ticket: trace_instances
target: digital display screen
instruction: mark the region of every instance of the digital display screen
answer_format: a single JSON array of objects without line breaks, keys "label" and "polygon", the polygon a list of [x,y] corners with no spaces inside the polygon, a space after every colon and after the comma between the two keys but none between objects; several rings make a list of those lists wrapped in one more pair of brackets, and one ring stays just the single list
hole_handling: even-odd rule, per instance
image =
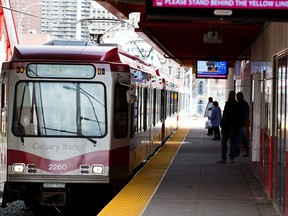
[{"label": "digital display screen", "polygon": [[288,9],[288,0],[153,0],[153,7],[162,7],[183,8],[211,8],[218,9],[216,8],[223,9]]},{"label": "digital display screen", "polygon": [[95,76],[96,72],[94,66],[90,65],[84,65],[68,64],[70,65],[64,64],[55,64],[33,63],[34,64],[29,64],[26,69],[28,77],[44,77],[49,78],[47,77],[62,78],[92,78]]},{"label": "digital display screen", "polygon": [[251,21],[255,22],[259,21],[263,22],[282,21],[288,21],[288,0],[146,0],[146,7],[147,15],[148,19],[174,19],[178,20],[182,19],[187,20],[207,19],[220,20],[218,19],[224,20]]},{"label": "digital display screen", "polygon": [[228,70],[227,63],[226,61],[203,61],[199,60],[201,61],[197,61],[196,70],[196,78],[209,78],[222,79],[226,79],[228,74]]}]

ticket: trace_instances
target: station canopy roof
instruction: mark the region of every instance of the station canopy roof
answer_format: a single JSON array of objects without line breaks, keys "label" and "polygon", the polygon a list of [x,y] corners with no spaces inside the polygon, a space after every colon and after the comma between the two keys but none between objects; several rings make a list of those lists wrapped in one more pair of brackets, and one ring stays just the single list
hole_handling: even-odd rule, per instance
[{"label": "station canopy roof", "polygon": [[[102,1],[95,0],[102,6],[113,14],[119,19],[129,19],[129,13],[140,12],[141,16],[139,27],[135,31],[146,41],[162,54],[168,58],[173,59],[182,65],[188,67],[194,66],[197,60],[224,60],[228,61],[230,66],[234,65],[235,60],[250,59],[250,48],[252,43],[260,35],[271,20],[283,21],[283,15],[288,14],[287,9],[273,7],[262,3],[270,1],[250,0],[245,1],[249,8],[247,9],[239,6],[230,8],[229,4],[236,4],[237,0],[136,0],[110,0]],[[222,4],[220,9],[211,6],[207,7],[203,5],[213,3]],[[153,4],[160,3],[161,7],[157,7]],[[199,4],[203,4],[202,8],[198,8]],[[267,10],[268,6],[275,10]]]}]

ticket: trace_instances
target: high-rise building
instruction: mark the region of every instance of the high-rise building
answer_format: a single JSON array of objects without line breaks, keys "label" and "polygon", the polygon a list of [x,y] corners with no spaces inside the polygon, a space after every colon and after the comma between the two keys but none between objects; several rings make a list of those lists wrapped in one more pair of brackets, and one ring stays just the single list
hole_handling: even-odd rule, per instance
[{"label": "high-rise building", "polygon": [[22,39],[22,34],[41,34],[39,33],[47,34],[51,36],[55,39],[68,39],[75,40],[73,39],[89,40],[89,32],[87,24],[81,22],[81,19],[89,19],[91,12],[91,0],[12,0],[11,3],[11,8],[15,10],[13,13],[20,43],[21,43]]},{"label": "high-rise building", "polygon": [[51,35],[56,39],[72,39],[70,40],[79,39],[85,40],[89,39],[89,33],[87,25],[81,25],[80,19],[86,18],[90,16],[90,7],[91,1],[85,0],[42,0],[42,13],[41,32]]},{"label": "high-rise building", "polygon": [[[92,39],[96,42],[96,37],[104,36],[101,42],[106,39],[111,40],[115,37],[118,31],[125,31],[130,29],[132,25],[126,22],[126,24],[120,21],[112,14],[93,0],[11,0],[11,7],[16,11],[13,12],[20,42],[20,43],[26,41],[21,39],[23,35],[30,34],[46,34],[55,39],[86,40]],[[94,39],[89,36],[95,36]]]}]

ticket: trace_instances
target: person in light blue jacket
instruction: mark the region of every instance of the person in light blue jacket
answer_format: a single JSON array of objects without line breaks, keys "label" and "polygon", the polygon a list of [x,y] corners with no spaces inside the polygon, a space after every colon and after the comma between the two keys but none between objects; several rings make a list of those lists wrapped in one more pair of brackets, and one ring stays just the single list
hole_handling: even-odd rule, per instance
[{"label": "person in light blue jacket", "polygon": [[213,104],[214,108],[213,106],[211,117],[211,121],[212,127],[214,134],[214,138],[211,140],[218,140],[222,139],[220,137],[220,129],[219,129],[221,117],[222,117],[221,110],[217,101],[214,101]]}]

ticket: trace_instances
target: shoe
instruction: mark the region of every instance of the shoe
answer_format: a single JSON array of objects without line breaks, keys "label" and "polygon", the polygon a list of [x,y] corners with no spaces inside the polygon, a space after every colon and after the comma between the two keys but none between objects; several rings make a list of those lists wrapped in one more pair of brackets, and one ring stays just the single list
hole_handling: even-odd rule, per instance
[{"label": "shoe", "polygon": [[208,134],[210,133],[206,134],[209,136],[210,135],[214,135],[212,134]]},{"label": "shoe", "polygon": [[228,165],[229,164],[235,164],[235,163],[234,159],[229,159]]},{"label": "shoe", "polygon": [[220,159],[220,160],[215,163],[217,164],[226,164],[227,161],[223,159]]}]

